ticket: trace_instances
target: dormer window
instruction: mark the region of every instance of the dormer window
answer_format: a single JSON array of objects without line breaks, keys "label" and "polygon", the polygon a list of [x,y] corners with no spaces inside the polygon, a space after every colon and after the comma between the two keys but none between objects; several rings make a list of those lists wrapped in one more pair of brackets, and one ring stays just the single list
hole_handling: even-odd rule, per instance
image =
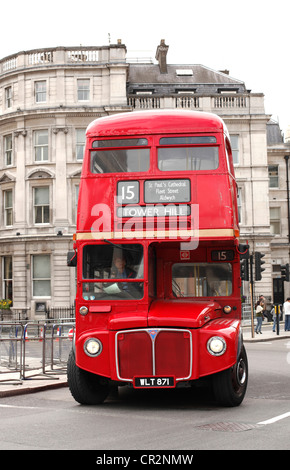
[{"label": "dormer window", "polygon": [[232,94],[236,94],[240,91],[239,90],[235,88],[236,89],[232,88],[234,89],[228,88],[224,88],[222,89],[218,89],[218,93],[225,95]]},{"label": "dormer window", "polygon": [[193,76],[193,70],[191,69],[177,69],[176,71],[176,75],[179,76]]},{"label": "dormer window", "polygon": [[187,95],[191,95],[195,94],[196,90],[194,89],[176,89],[176,93],[178,94]]}]

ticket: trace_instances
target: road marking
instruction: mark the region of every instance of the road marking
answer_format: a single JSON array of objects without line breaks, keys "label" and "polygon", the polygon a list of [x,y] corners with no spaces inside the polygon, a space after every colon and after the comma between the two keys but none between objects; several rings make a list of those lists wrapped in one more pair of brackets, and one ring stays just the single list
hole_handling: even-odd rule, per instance
[{"label": "road marking", "polygon": [[284,419],[288,417],[290,417],[290,412],[288,412],[283,414],[267,420],[258,423],[256,424],[263,425],[271,424],[273,423],[280,420]]},{"label": "road marking", "polygon": [[21,406],[12,405],[0,404],[0,407],[3,408],[11,408],[26,409],[37,409],[37,407]]}]

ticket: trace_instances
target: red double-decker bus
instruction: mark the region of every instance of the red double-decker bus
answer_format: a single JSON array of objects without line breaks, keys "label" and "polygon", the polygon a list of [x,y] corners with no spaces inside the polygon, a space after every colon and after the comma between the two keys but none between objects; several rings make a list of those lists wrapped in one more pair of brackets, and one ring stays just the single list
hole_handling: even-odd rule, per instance
[{"label": "red double-decker bus", "polygon": [[239,234],[236,187],[229,136],[223,121],[217,115],[187,111],[140,111],[97,119],[87,128],[86,143],[79,194],[77,224],[72,265],[77,260],[76,328],[74,346],[68,361],[68,382],[73,397],[82,404],[95,404],[103,402],[109,394],[111,385],[130,385],[136,388],[170,388],[194,385],[200,378],[210,377],[217,401],[227,407],[241,404],[246,391],[248,374],[247,358],[241,332],[240,255]]}]

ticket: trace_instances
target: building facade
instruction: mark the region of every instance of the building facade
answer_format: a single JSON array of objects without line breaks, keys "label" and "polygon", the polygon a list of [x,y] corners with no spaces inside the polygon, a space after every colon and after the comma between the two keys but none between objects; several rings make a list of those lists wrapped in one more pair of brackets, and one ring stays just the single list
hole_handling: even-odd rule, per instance
[{"label": "building facade", "polygon": [[[255,293],[272,296],[274,279],[278,273],[272,273],[273,259],[282,260],[289,245],[287,240],[273,233],[279,194],[282,218],[285,208],[285,189],[282,195],[268,184],[274,181],[270,168],[283,157],[284,150],[271,148],[267,154],[267,126],[270,116],[265,114],[263,94],[248,91],[243,82],[231,77],[227,71],[215,71],[200,65],[167,65],[168,46],[162,40],[156,51],[156,61],[138,62],[126,61],[126,46],[119,41],[115,46],[44,49],[18,53],[0,61],[0,262],[0,299],[12,299],[14,316],[24,318],[43,318],[49,310],[72,305],[75,293],[75,271],[66,265],[66,253],[72,246],[72,236],[76,228],[76,209],[85,138],[85,129],[92,120],[109,114],[148,109],[185,109],[212,112],[221,116],[228,127],[232,143],[239,194],[241,241],[248,240],[252,253],[259,251],[265,253],[265,269],[262,280],[255,284]],[[248,283],[244,283],[244,293],[248,296]],[[283,234],[286,229],[284,222],[279,225]],[[274,190],[276,199],[272,195]]]},{"label": "building facade", "polygon": [[290,182],[289,184],[290,141],[284,142],[278,123],[270,120],[267,126],[268,162],[269,182],[269,201],[270,229],[272,237],[271,244],[272,282],[273,282],[272,297],[274,303],[283,303],[283,300],[290,296],[290,283],[282,281],[281,274],[281,266],[289,264],[290,248],[290,225],[289,192]]},{"label": "building facade", "polygon": [[125,45],[118,44],[105,47],[79,49],[69,48],[46,49],[19,53],[0,61],[0,199],[1,209],[0,232],[1,280],[0,298],[13,300],[13,311],[16,317],[27,318],[41,317],[53,308],[73,305],[75,291],[75,272],[66,266],[67,251],[72,248],[72,237],[76,227],[76,208],[86,128],[91,121],[98,117],[127,110],[126,87],[127,67]]}]

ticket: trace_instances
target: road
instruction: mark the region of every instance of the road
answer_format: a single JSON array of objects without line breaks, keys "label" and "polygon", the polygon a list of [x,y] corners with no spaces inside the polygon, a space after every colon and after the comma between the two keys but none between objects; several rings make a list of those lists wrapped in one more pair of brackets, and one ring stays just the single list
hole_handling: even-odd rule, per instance
[{"label": "road", "polygon": [[0,449],[15,450],[96,450],[94,457],[103,456],[105,450],[118,450],[118,455],[122,455],[122,451],[129,450],[149,451],[153,456],[159,449],[170,453],[170,449],[188,454],[192,450],[227,449],[243,450],[290,449],[290,341],[285,338],[280,340],[246,344],[250,371],[249,385],[245,400],[239,408],[221,408],[215,405],[206,389],[202,387],[196,389],[143,391],[124,388],[119,389],[118,394],[112,394],[104,404],[96,407],[79,405],[73,400],[68,389],[64,388],[0,399]]}]

